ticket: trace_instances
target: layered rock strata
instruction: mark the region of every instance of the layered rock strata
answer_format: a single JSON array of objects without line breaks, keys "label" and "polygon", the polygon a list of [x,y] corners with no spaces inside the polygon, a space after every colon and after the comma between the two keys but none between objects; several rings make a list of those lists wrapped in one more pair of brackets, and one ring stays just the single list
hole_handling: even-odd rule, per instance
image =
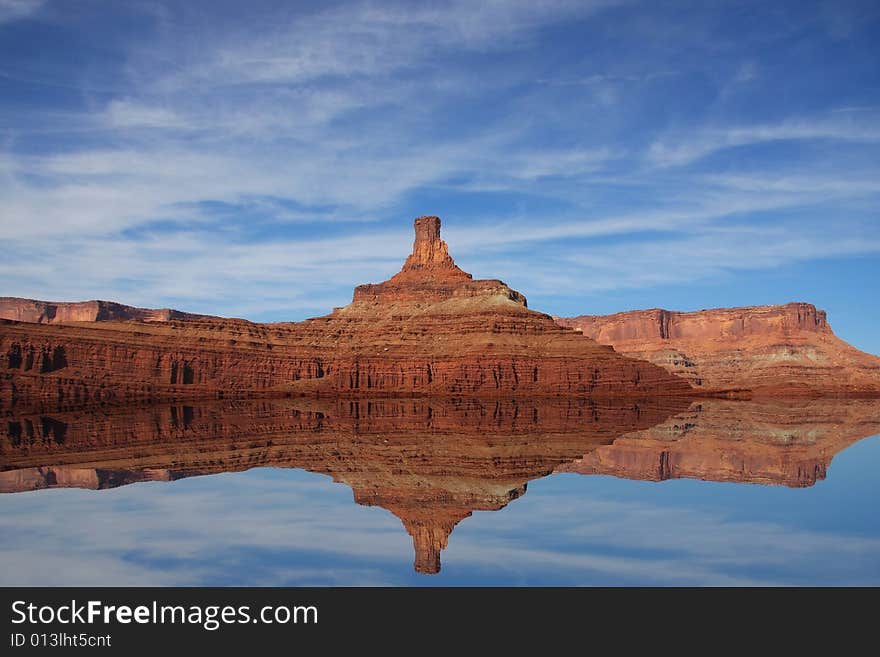
[{"label": "layered rock strata", "polygon": [[139,308],[108,301],[96,300],[80,302],[52,302],[10,297],[0,297],[0,318],[22,322],[45,324],[56,324],[78,322],[121,321],[163,322],[173,319],[197,318],[201,316],[167,308],[161,309],[153,309]]},{"label": "layered rock strata", "polygon": [[716,390],[746,390],[757,396],[831,395],[844,396],[880,396],[880,358],[857,350],[833,334],[825,313],[808,303],[791,303],[786,305],[707,310],[685,313],[658,310],[633,311],[604,316],[584,316],[556,319],[560,324],[581,331],[584,335],[625,355],[647,360],[688,381],[697,389]]},{"label": "layered rock strata", "polygon": [[439,234],[441,221],[436,217],[417,218],[414,248],[400,273],[383,283],[357,287],[351,304],[326,316],[295,323],[260,324],[239,320],[200,316],[172,317],[165,321],[122,321],[112,318],[69,324],[36,324],[0,319],[0,405],[43,402],[51,405],[276,395],[367,394],[471,395],[573,395],[600,397],[690,394],[691,385],[654,364],[623,356],[569,328],[558,326],[549,315],[527,309],[525,297],[497,280],[475,280],[456,266]]}]

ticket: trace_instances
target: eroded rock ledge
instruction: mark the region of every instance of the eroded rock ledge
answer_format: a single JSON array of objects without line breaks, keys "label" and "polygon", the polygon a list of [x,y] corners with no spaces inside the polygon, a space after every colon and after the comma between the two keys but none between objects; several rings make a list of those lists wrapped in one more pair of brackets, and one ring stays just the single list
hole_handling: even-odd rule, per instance
[{"label": "eroded rock ledge", "polygon": [[53,302],[10,297],[0,297],[0,319],[5,319],[23,322],[43,324],[55,324],[77,322],[125,321],[161,322],[176,319],[197,318],[201,316],[167,308],[159,309],[151,309],[134,307],[109,301],[97,300],[78,302]]},{"label": "eroded rock ledge", "polygon": [[625,355],[648,360],[702,389],[746,389],[757,395],[786,396],[808,394],[851,396],[880,396],[880,358],[860,351],[839,338],[832,331],[825,312],[808,303],[790,303],[785,305],[714,309],[686,313],[657,309],[626,312],[604,316],[584,316],[556,319],[560,324],[581,331],[584,335]]},{"label": "eroded rock ledge", "polygon": [[627,357],[553,321],[551,316],[527,309],[525,297],[498,280],[476,280],[456,266],[440,236],[440,220],[436,217],[416,218],[414,248],[400,272],[384,283],[357,287],[352,303],[330,314],[302,322],[266,324],[204,316],[170,316],[164,321],[151,321],[130,308],[122,317],[95,315],[93,321],[39,324],[0,319],[0,405],[41,403],[72,406],[89,403],[280,395],[337,395],[386,394],[503,396],[517,393],[538,396],[635,397],[690,394],[693,388],[685,381],[648,362]]}]

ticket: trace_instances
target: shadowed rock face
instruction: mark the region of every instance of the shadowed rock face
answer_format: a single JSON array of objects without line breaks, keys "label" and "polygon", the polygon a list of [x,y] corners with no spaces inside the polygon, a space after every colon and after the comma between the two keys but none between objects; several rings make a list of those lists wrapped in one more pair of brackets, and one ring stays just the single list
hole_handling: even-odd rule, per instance
[{"label": "shadowed rock face", "polygon": [[255,467],[299,468],[328,475],[352,488],[356,503],[383,507],[398,517],[413,540],[417,572],[438,572],[441,554],[455,526],[475,510],[498,510],[527,492],[527,482],[558,471],[657,481],[679,477],[804,487],[823,479],[833,456],[861,438],[880,433],[880,400],[741,401],[660,399],[635,401],[383,398],[370,400],[244,401],[196,405],[172,405],[34,414],[9,414],[0,425],[0,493],[66,487],[102,489],[143,481],[171,481],[185,477],[246,470]]},{"label": "shadowed rock face", "polygon": [[646,359],[687,380],[698,389],[721,390],[747,390],[758,396],[823,395],[856,396],[880,396],[880,358],[860,351],[835,336],[827,321],[826,313],[807,303],[791,303],[786,305],[707,310],[689,313],[682,313],[660,310],[634,311],[605,316],[585,316],[556,319],[560,324],[582,331],[584,335],[634,358]]},{"label": "shadowed rock face", "polygon": [[357,287],[351,304],[328,315],[301,322],[265,324],[203,316],[170,317],[167,321],[131,321],[132,308],[123,322],[115,314],[73,324],[34,324],[0,319],[0,407],[40,403],[52,406],[117,402],[304,395],[430,395],[635,397],[691,394],[692,386],[655,365],[623,356],[553,321],[550,316],[527,309],[525,298],[498,280],[475,280],[456,266],[440,236],[440,221],[436,216],[416,219],[414,249],[399,273],[384,283]]}]

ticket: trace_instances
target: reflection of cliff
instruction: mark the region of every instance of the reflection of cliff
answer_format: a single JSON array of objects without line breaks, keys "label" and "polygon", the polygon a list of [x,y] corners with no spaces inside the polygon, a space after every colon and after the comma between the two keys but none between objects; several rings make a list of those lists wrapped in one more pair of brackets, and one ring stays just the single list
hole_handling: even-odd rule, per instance
[{"label": "reflection of cliff", "polygon": [[806,487],[825,477],[827,468],[835,454],[862,438],[880,433],[880,400],[830,400],[801,401],[767,400],[747,402],[712,400],[695,403],[687,412],[678,414],[651,428],[624,435],[610,445],[598,447],[574,462],[561,465],[557,470],[584,474],[606,474],[625,478],[657,481],[679,478]]},{"label": "reflection of cliff", "polygon": [[370,400],[229,402],[225,404],[194,406],[150,406],[137,409],[117,408],[104,413],[70,412],[7,417],[0,427],[0,481],[0,492],[71,486],[98,489],[147,480],[165,480],[266,466],[300,468],[328,475],[352,487],[357,503],[384,507],[400,518],[414,542],[418,572],[437,572],[439,556],[456,524],[475,510],[498,510],[524,493],[527,481],[540,477],[627,432],[646,429],[687,408],[688,402],[675,400],[598,403],[587,400],[485,400],[387,399]]},{"label": "reflection of cliff", "polygon": [[352,488],[356,503],[383,507],[399,517],[413,541],[418,572],[437,572],[443,551],[456,524],[476,510],[498,510],[525,493],[527,482],[554,472],[601,474],[654,481],[679,477],[808,487],[823,477],[834,455],[861,438],[880,433],[880,400],[834,400],[741,402],[725,400],[599,403],[582,400],[446,400],[420,399],[231,402],[196,406],[150,406],[99,412],[73,412],[9,416],[0,424],[0,493],[58,487],[109,488],[142,481],[172,481],[179,478],[268,466],[298,468],[328,475]]}]

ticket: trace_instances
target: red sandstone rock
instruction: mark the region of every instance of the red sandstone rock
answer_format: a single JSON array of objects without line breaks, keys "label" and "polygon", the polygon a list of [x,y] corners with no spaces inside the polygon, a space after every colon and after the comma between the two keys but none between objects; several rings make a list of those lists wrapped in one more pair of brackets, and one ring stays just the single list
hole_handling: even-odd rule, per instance
[{"label": "red sandstone rock", "polygon": [[440,233],[441,222],[439,217],[433,216],[423,216],[415,219],[414,224],[415,238],[412,254],[407,258],[401,271],[396,277],[400,278],[412,273],[427,272],[434,275],[441,271],[444,277],[463,279],[472,279],[471,275],[458,268],[449,254],[447,244],[441,240]]},{"label": "red sandstone rock", "polygon": [[708,390],[747,390],[756,395],[827,395],[880,396],[880,358],[860,351],[835,336],[827,322],[826,313],[807,303],[792,303],[787,305],[707,310],[689,313],[652,310],[626,312],[607,316],[585,316],[556,319],[560,324],[582,331],[584,335],[631,357],[646,359],[687,380],[696,387]]},{"label": "red sandstone rock", "polygon": [[[511,289],[499,280],[473,280],[471,275],[460,269],[449,255],[447,244],[440,239],[440,218],[435,216],[422,216],[414,221],[415,239],[412,253],[405,262],[400,272],[384,283],[361,285],[355,288],[352,305],[340,310],[352,312],[363,312],[371,305],[379,306],[381,312],[382,308],[394,304],[413,302],[436,303],[456,298],[460,300],[471,298],[490,304],[510,302],[527,307],[526,297]],[[475,306],[471,304],[462,309],[469,311]]]},{"label": "red sandstone rock", "polygon": [[690,385],[649,362],[628,358],[554,322],[550,316],[527,309],[524,297],[498,280],[474,280],[455,265],[439,235],[440,220],[435,217],[417,218],[414,249],[400,273],[383,283],[357,287],[352,304],[325,316],[298,323],[258,324],[239,320],[190,315],[161,322],[121,321],[41,325],[0,320],[0,396],[0,405],[42,402],[52,405],[126,401],[297,394],[576,395],[596,397],[690,394]]},{"label": "red sandstone rock", "polygon": [[0,318],[29,323],[52,324],[76,322],[119,321],[167,321],[174,319],[195,318],[200,316],[171,309],[150,309],[138,308],[112,302],[96,300],[81,302],[50,302],[10,297],[0,297]]}]

